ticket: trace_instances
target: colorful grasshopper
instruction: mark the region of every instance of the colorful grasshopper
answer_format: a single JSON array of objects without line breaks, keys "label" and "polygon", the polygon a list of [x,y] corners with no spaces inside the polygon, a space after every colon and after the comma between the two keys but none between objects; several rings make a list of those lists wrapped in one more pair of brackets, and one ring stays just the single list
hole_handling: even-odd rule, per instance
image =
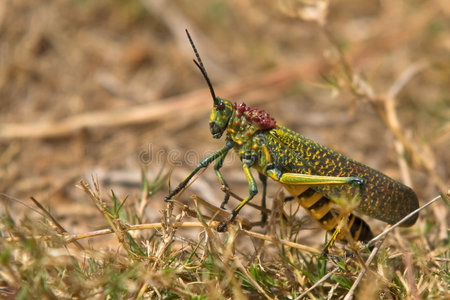
[{"label": "colorful grasshopper", "polygon": [[[230,218],[218,226],[218,231],[224,231],[228,223],[232,222],[243,206],[257,194],[257,184],[250,170],[251,167],[257,170],[263,184],[263,205],[265,205],[266,177],[269,177],[283,185],[286,189],[312,217],[318,221],[323,228],[333,233],[330,243],[345,236],[342,226],[338,226],[343,218],[335,204],[343,199],[349,201],[356,198],[359,202],[357,210],[367,215],[391,224],[396,223],[418,207],[418,198],[412,189],[365,165],[346,157],[278,124],[269,114],[262,110],[251,108],[242,103],[238,105],[227,100],[215,96],[215,93],[197,50],[187,30],[188,37],[197,59],[193,61],[202,73],[209,87],[213,101],[213,107],[209,123],[213,138],[219,139],[226,131],[226,141],[225,146],[204,159],[196,167],[165,199],[167,201],[182,190],[197,172],[215,161],[214,170],[221,184],[228,190],[228,186],[221,173],[220,169],[229,150],[233,148],[241,159],[243,169],[249,185],[249,195],[233,210]],[[368,242],[373,236],[370,227],[360,217],[350,214],[347,220],[347,226],[353,239]],[[401,225],[410,226],[414,224],[418,216],[417,213]],[[228,201],[228,193],[221,207]]]}]

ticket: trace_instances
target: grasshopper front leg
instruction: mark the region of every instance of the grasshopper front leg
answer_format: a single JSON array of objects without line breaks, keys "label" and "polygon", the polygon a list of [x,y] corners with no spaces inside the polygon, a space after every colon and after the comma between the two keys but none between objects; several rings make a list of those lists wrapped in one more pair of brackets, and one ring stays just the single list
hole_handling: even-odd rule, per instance
[{"label": "grasshopper front leg", "polygon": [[221,155],[221,156],[217,158],[214,166],[214,170],[219,181],[220,182],[225,193],[224,199],[222,203],[221,204],[220,208],[225,209],[225,205],[227,204],[230,197],[229,188],[229,187],[222,174],[220,170],[220,169],[223,165],[224,160],[226,156],[227,152]]},{"label": "grasshopper front leg", "polygon": [[180,192],[185,187],[195,174],[203,168],[206,168],[207,166],[218,158],[223,156],[223,158],[225,157],[228,152],[233,146],[232,142],[231,141],[227,141],[226,145],[201,161],[191,173],[172,191],[164,198],[166,202],[170,201],[172,197]]}]

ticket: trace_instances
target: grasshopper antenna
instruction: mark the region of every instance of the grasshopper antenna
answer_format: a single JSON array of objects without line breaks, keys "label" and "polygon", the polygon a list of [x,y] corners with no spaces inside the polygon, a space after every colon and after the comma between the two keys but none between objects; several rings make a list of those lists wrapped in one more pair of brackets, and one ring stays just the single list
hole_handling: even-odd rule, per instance
[{"label": "grasshopper antenna", "polygon": [[210,90],[211,95],[213,99],[214,105],[217,105],[218,103],[213,87],[206,70],[203,64],[199,54],[193,41],[187,29],[185,29],[187,35],[190,43],[196,56],[197,60],[193,60],[196,65],[200,70],[208,85]]}]

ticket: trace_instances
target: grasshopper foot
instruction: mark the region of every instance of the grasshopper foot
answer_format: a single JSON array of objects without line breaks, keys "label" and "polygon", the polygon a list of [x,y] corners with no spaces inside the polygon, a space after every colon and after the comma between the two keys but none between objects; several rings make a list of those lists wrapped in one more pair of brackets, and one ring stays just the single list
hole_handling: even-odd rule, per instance
[{"label": "grasshopper foot", "polygon": [[170,202],[172,199],[172,197],[179,193],[182,188],[180,186],[182,185],[178,186],[175,190],[171,191],[168,195],[165,196],[164,201],[166,202]]},{"label": "grasshopper foot", "polygon": [[218,225],[217,230],[219,232],[224,232],[226,230],[228,223],[228,221],[225,221]]},{"label": "grasshopper foot", "polygon": [[228,224],[232,222],[235,218],[237,214],[236,212],[233,212],[228,220],[225,221],[218,225],[217,230],[219,232],[224,232],[226,229]]},{"label": "grasshopper foot", "polygon": [[262,226],[266,225],[267,219],[268,221],[268,216],[267,214],[263,212],[261,216],[261,225],[262,223],[261,227]]},{"label": "grasshopper foot", "polygon": [[322,257],[327,258],[329,257],[329,247],[326,246],[322,251],[321,254]]}]

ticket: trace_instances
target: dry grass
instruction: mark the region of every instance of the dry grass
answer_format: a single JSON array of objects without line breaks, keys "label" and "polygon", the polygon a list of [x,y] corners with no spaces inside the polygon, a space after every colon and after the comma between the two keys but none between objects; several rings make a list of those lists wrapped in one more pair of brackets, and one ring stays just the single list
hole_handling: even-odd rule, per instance
[{"label": "dry grass", "polygon": [[[282,192],[276,184],[269,184],[270,217],[265,227],[254,226],[261,216],[257,209],[245,207],[238,222],[227,234],[219,234],[210,225],[228,214],[216,208],[224,196],[211,169],[203,173],[178,200],[166,207],[164,200],[169,169],[171,186],[175,186],[201,158],[222,145],[210,137],[207,123],[210,107],[208,91],[192,61],[193,55],[183,31],[189,27],[219,96],[266,109],[280,123],[407,183],[414,188],[423,204],[448,189],[450,164],[450,89],[450,5],[445,0],[364,2],[358,1],[319,1],[328,13],[316,6],[305,8],[303,1],[170,1],[151,0],[131,1],[19,1],[0,2],[0,181],[2,208],[0,251],[0,294],[2,298],[296,298],[313,286],[304,297],[313,299],[355,297],[373,299],[446,299],[450,285],[448,225],[449,203],[441,200],[423,211],[415,227],[391,231],[372,255],[349,243],[357,257],[348,260],[338,246],[334,250],[335,260],[325,260],[318,255],[326,237],[316,224],[301,216],[296,205],[281,207]],[[236,194],[245,195],[247,186],[239,164],[232,155],[222,171]],[[378,233],[383,231],[382,223],[366,218]],[[41,206],[36,209],[31,197]]]}]

